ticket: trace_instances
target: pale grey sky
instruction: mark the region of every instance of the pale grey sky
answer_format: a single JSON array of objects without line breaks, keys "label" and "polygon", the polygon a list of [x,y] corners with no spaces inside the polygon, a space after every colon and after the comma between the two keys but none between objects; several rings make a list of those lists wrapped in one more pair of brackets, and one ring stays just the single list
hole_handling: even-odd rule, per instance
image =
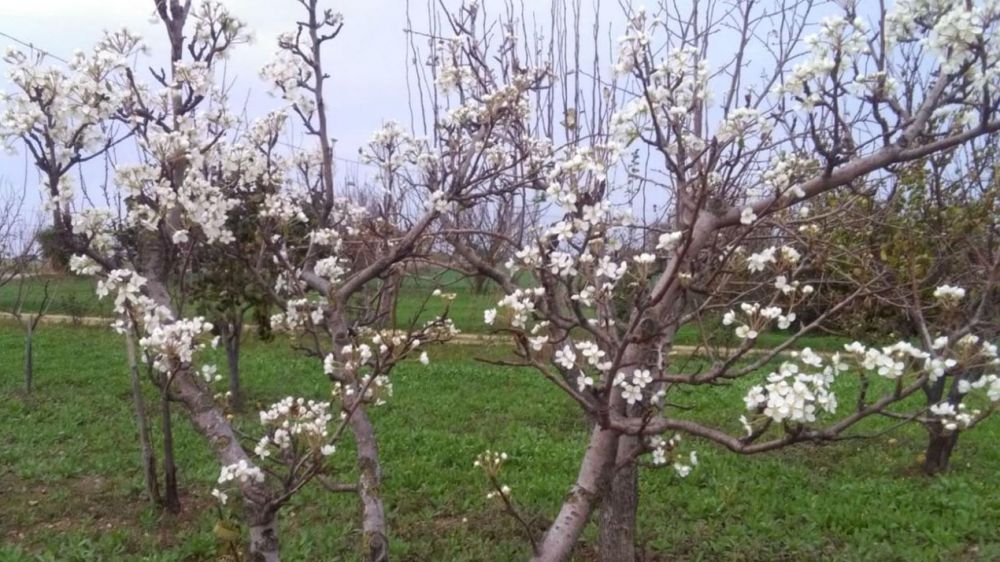
[{"label": "pale grey sky", "polygon": [[[406,85],[407,61],[406,12],[408,0],[327,0],[324,5],[345,15],[345,25],[339,37],[328,44],[325,53],[327,69],[331,75],[327,91],[332,135],[338,139],[337,154],[341,158],[356,159],[358,149],[384,121],[394,119],[409,125],[410,119]],[[165,62],[167,42],[161,24],[154,19],[154,0],[0,0],[0,31],[66,59],[77,49],[88,50],[100,37],[103,30],[126,27],[142,35],[151,49],[151,61]],[[232,13],[245,20],[256,36],[255,43],[236,48],[228,64],[227,76],[238,78],[232,93],[233,102],[241,104],[247,99],[250,116],[259,115],[281,104],[266,93],[265,85],[258,79],[258,70],[274,55],[276,34],[294,28],[294,21],[302,15],[302,7],[294,0],[222,0]],[[0,176],[19,186],[24,178],[25,166],[23,154],[0,154]],[[426,30],[426,0],[410,0],[414,29]],[[539,20],[548,20],[549,0],[523,0],[526,16],[533,19],[532,11],[537,9]],[[480,0],[487,11],[502,10],[506,3],[499,0]],[[0,69],[0,90],[9,90],[5,69]],[[16,44],[10,38],[0,37],[0,48]],[[35,188],[35,175],[29,166],[29,187]],[[445,0],[446,5],[457,5],[460,0]],[[615,8],[617,2],[604,2]],[[364,180],[364,167],[359,174]]]},{"label": "pale grey sky", "polygon": [[[340,36],[329,44],[325,53],[330,74],[328,94],[333,135],[339,139],[338,155],[354,160],[358,148],[383,121],[390,119],[409,122],[405,77],[406,67],[406,40],[403,30],[406,25],[405,0],[332,0],[327,5],[344,13],[346,23]],[[87,50],[100,37],[103,30],[126,26],[144,37],[151,48],[151,61],[164,61],[166,42],[161,25],[150,20],[154,11],[153,0],[0,0],[0,31],[65,58],[78,49]],[[302,7],[293,0],[225,0],[226,7],[249,24],[256,37],[254,44],[238,46],[229,62],[227,74],[238,78],[233,94],[234,104],[248,98],[250,115],[258,115],[281,104],[267,94],[257,72],[274,54],[276,34],[294,28],[295,18],[301,17]],[[0,157],[0,175],[19,185],[24,173],[23,155]],[[10,90],[4,71],[0,77],[0,89]],[[12,40],[0,36],[0,46],[15,45]]]}]

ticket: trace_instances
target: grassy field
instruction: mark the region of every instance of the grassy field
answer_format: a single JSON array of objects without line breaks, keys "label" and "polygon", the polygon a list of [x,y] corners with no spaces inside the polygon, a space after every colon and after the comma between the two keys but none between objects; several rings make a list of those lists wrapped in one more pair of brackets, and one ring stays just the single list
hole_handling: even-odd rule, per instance
[{"label": "grassy field", "polygon": [[[440,287],[444,292],[454,291],[456,296],[449,306],[449,316],[460,330],[472,334],[487,334],[493,329],[483,322],[483,310],[494,307],[502,295],[494,288],[478,294],[470,290],[467,279],[446,273],[434,279],[407,278],[400,291],[396,319],[399,325],[406,326],[415,318],[419,324],[432,319],[444,309],[441,299],[429,298],[434,289]],[[38,310],[44,294],[43,287],[47,283],[51,297],[48,312],[54,315],[81,316],[109,316],[113,313],[111,299],[97,300],[94,291],[95,283],[93,279],[69,276],[47,276],[32,279],[26,283],[24,310],[33,312]],[[849,340],[827,336],[806,336],[798,342],[800,347],[810,346],[818,350],[836,350]],[[0,288],[0,312],[11,312],[16,305],[18,296],[17,281]],[[676,334],[676,343],[683,345],[701,345],[702,341],[697,328],[686,324]],[[777,345],[788,335],[783,332],[765,332],[760,335],[759,345],[763,347]],[[734,337],[730,328],[712,334],[713,341],[728,346],[736,346],[740,343]]]},{"label": "grassy field", "polygon": [[[954,457],[954,472],[933,480],[920,475],[916,464],[924,436],[912,427],[877,441],[850,441],[824,446],[807,445],[755,457],[739,457],[693,438],[684,445],[698,450],[702,464],[684,481],[668,470],[643,471],[639,537],[647,560],[892,560],[1000,560],[1000,495],[996,491],[1000,425],[994,421],[964,436]],[[36,392],[26,397],[19,392],[20,331],[0,323],[0,498],[0,559],[4,561],[206,561],[216,559],[212,527],[218,518],[209,492],[219,471],[208,451],[177,411],[176,433],[184,509],[178,517],[159,515],[144,499],[122,342],[116,335],[100,329],[45,326],[36,337]],[[381,441],[393,559],[405,562],[524,560],[529,553],[514,524],[485,498],[486,485],[471,461],[485,448],[503,449],[512,456],[503,475],[520,507],[539,531],[555,512],[573,477],[587,430],[577,410],[545,381],[531,373],[490,366],[474,360],[476,356],[497,357],[501,350],[456,346],[431,350],[432,365],[405,364],[394,374],[395,398],[373,414]],[[354,498],[310,488],[282,513],[282,550],[287,561],[357,560],[357,505]],[[248,342],[244,360],[245,385],[255,403],[264,404],[289,394],[322,397],[329,391],[316,364],[293,354],[283,342],[264,343]],[[736,432],[745,383],[675,395],[672,400],[693,408],[691,414]],[[346,442],[334,457],[348,479],[353,470],[351,444]],[[593,560],[594,529],[589,529],[576,559]],[[255,427],[252,414],[238,421],[247,432]]]},{"label": "grassy field", "polygon": [[[44,288],[47,283],[50,300],[47,310],[49,314],[73,316],[111,316],[114,302],[108,298],[99,301],[95,294],[95,281],[90,278],[56,275],[33,278],[25,282],[23,310],[33,312],[38,311],[44,296]],[[500,297],[494,290],[480,295],[467,290],[467,282],[457,279],[444,279],[443,291],[456,290],[457,295],[450,307],[450,317],[462,331],[477,333],[485,331],[488,326],[483,325],[483,310],[494,306]],[[440,299],[427,299],[436,286],[425,280],[408,279],[401,290],[397,310],[397,320],[402,324],[407,323],[417,315],[420,322],[434,318],[442,309]],[[16,280],[0,288],[0,312],[10,312],[16,307],[19,293],[18,283]],[[427,309],[418,314],[427,300]]]}]

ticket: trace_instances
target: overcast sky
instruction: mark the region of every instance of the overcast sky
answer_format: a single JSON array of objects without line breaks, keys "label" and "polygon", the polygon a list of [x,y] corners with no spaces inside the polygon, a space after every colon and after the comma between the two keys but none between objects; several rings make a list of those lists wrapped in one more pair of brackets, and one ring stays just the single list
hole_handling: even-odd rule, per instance
[{"label": "overcast sky", "polygon": [[[407,26],[407,3],[412,5],[413,28],[426,30],[426,0],[328,0],[322,4],[344,14],[345,25],[339,37],[328,44],[324,52],[326,67],[331,76],[328,82],[328,115],[332,134],[337,140],[337,157],[355,160],[358,149],[384,121],[394,119],[406,124],[410,123],[406,76],[408,65],[407,38],[403,31]],[[167,43],[161,23],[154,19],[154,0],[0,0],[0,32],[67,59],[76,49],[88,50],[100,37],[103,31],[126,27],[141,34],[151,49],[151,60],[165,65]],[[281,104],[269,95],[258,77],[259,69],[275,54],[277,33],[294,29],[294,20],[302,16],[303,8],[294,0],[223,0],[231,12],[246,21],[255,34],[256,42],[236,48],[228,64],[227,76],[238,78],[232,93],[233,102],[241,104],[247,99],[250,116],[259,115]],[[25,171],[24,154],[0,154],[0,176],[20,187]],[[536,9],[546,18],[550,0],[523,0],[527,14]],[[487,10],[499,10],[506,3],[499,0],[481,0]],[[0,90],[11,90],[4,68],[0,73]],[[13,46],[24,48],[8,37],[0,36],[0,47]],[[29,188],[35,186],[37,176],[29,166]],[[341,171],[352,165],[341,161]],[[444,0],[449,6],[461,0]],[[362,167],[358,173],[363,181],[365,174]]]},{"label": "overcast sky", "polygon": [[[409,115],[405,82],[406,70],[406,0],[333,0],[328,5],[344,14],[346,23],[340,36],[328,44],[325,55],[331,77],[329,83],[329,115],[333,137],[338,139],[338,156],[354,159],[358,148],[384,120],[395,119],[408,124]],[[161,24],[151,20],[154,10],[152,0],[0,0],[0,31],[65,58],[78,49],[88,50],[106,29],[115,29],[125,26],[140,33],[151,47],[152,60],[164,61],[166,41]],[[238,46],[229,62],[227,73],[238,78],[232,97],[240,103],[248,98],[251,115],[258,115],[279,105],[279,101],[269,96],[258,76],[259,69],[275,52],[275,38],[277,33],[294,28],[294,18],[302,17],[302,7],[293,0],[225,0],[231,12],[245,20],[254,31],[256,40],[253,44]],[[0,173],[19,186],[24,174],[23,155],[4,155],[0,161]],[[0,80],[0,89],[10,90],[5,70]],[[8,37],[0,37],[0,46],[17,45]]]}]

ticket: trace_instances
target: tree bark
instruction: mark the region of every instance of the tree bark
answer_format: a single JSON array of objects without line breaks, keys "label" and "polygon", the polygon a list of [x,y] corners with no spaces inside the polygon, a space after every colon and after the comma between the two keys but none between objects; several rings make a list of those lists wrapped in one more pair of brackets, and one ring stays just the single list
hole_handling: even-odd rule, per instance
[{"label": "tree bark", "polygon": [[280,562],[277,522],[276,511],[268,508],[261,509],[251,504],[247,509],[247,519],[249,527],[248,562]]},{"label": "tree bark", "polygon": [[362,504],[363,558],[364,562],[388,562],[389,556],[388,534],[384,506],[381,494],[381,480],[382,476],[378,453],[378,446],[373,426],[363,406],[359,406],[351,416],[350,423],[357,445],[357,462],[360,476],[359,493]]},{"label": "tree bark", "polygon": [[949,467],[950,459],[953,450],[958,440],[958,432],[953,432],[945,433],[939,428],[931,429],[927,448],[925,454],[923,469],[926,474],[933,476],[947,471]]},{"label": "tree bark", "polygon": [[637,562],[635,543],[637,512],[639,499],[638,480],[638,468],[633,457],[640,444],[639,439],[634,436],[620,436],[616,461],[617,468],[612,475],[609,490],[600,503],[599,551],[601,562]]},{"label": "tree bark", "polygon": [[[615,464],[616,468],[612,474],[608,493],[602,498],[599,534],[600,561],[605,562],[635,562],[637,558],[635,541],[636,535],[637,513],[639,502],[639,473],[636,461],[642,446],[641,437],[622,435],[618,441]],[[632,345],[626,353],[625,364],[646,367],[655,372],[662,372],[666,366],[664,362],[667,354],[659,351],[660,347],[669,348],[676,329],[671,326],[664,327],[654,315],[643,320],[640,326],[642,331],[640,338],[645,343]],[[629,406],[619,399],[610,405],[620,414],[631,416],[641,416],[641,410],[636,406]],[[662,306],[672,311],[675,307],[671,301],[664,301]]]},{"label": "tree bark", "polygon": [[165,383],[161,391],[161,417],[163,444],[164,498],[164,507],[171,513],[179,513],[181,508],[179,496],[172,430],[172,425],[168,387]]},{"label": "tree bark", "polygon": [[26,325],[24,356],[24,375],[25,393],[31,393],[33,386],[33,324],[32,319],[29,315]]},{"label": "tree bark", "polygon": [[146,490],[151,502],[155,505],[162,505],[163,501],[159,491],[155,455],[151,439],[148,420],[141,388],[135,338],[130,327],[126,332],[126,344],[129,367],[132,396],[135,412],[142,456],[143,470]]},{"label": "tree bark", "polygon": [[394,328],[397,324],[396,312],[398,296],[403,280],[403,275],[393,269],[384,280],[384,284],[379,290],[381,294],[376,312],[376,326],[383,328]]},{"label": "tree bark", "polygon": [[[223,413],[216,405],[211,396],[197,381],[194,374],[190,372],[180,372],[175,375],[173,389],[176,396],[184,405],[188,411],[194,428],[209,441],[221,465],[231,465],[243,460],[253,465],[253,461],[242,447],[232,426]],[[278,552],[277,513],[257,506],[267,506],[271,500],[271,493],[266,484],[248,481],[239,483],[241,494],[247,507],[247,522],[250,534],[250,560],[262,560],[268,562],[279,561]]]},{"label": "tree bark", "polygon": [[223,338],[226,353],[229,379],[229,402],[234,411],[242,411],[244,403],[240,380],[240,349],[242,334],[242,322],[234,322],[224,321],[222,326]]},{"label": "tree bark", "polygon": [[618,447],[618,433],[595,425],[576,480],[565,500],[557,517],[546,532],[535,554],[532,558],[532,562],[561,562],[568,560],[602,492],[608,484],[608,480],[613,469]]}]

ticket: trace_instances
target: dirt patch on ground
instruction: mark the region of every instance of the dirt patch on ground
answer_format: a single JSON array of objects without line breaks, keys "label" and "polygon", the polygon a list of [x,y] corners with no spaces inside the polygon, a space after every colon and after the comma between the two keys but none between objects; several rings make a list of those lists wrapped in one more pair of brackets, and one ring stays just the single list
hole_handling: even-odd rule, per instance
[{"label": "dirt patch on ground", "polygon": [[211,499],[181,491],[182,512],[176,515],[156,512],[145,495],[133,493],[129,483],[113,481],[101,476],[88,475],[43,483],[23,479],[8,473],[0,475],[0,496],[5,500],[4,517],[0,518],[0,536],[5,541],[30,549],[41,546],[64,533],[75,532],[94,537],[112,531],[125,531],[135,546],[154,544],[165,547],[176,543],[178,531],[196,525],[197,519],[211,507]]}]

